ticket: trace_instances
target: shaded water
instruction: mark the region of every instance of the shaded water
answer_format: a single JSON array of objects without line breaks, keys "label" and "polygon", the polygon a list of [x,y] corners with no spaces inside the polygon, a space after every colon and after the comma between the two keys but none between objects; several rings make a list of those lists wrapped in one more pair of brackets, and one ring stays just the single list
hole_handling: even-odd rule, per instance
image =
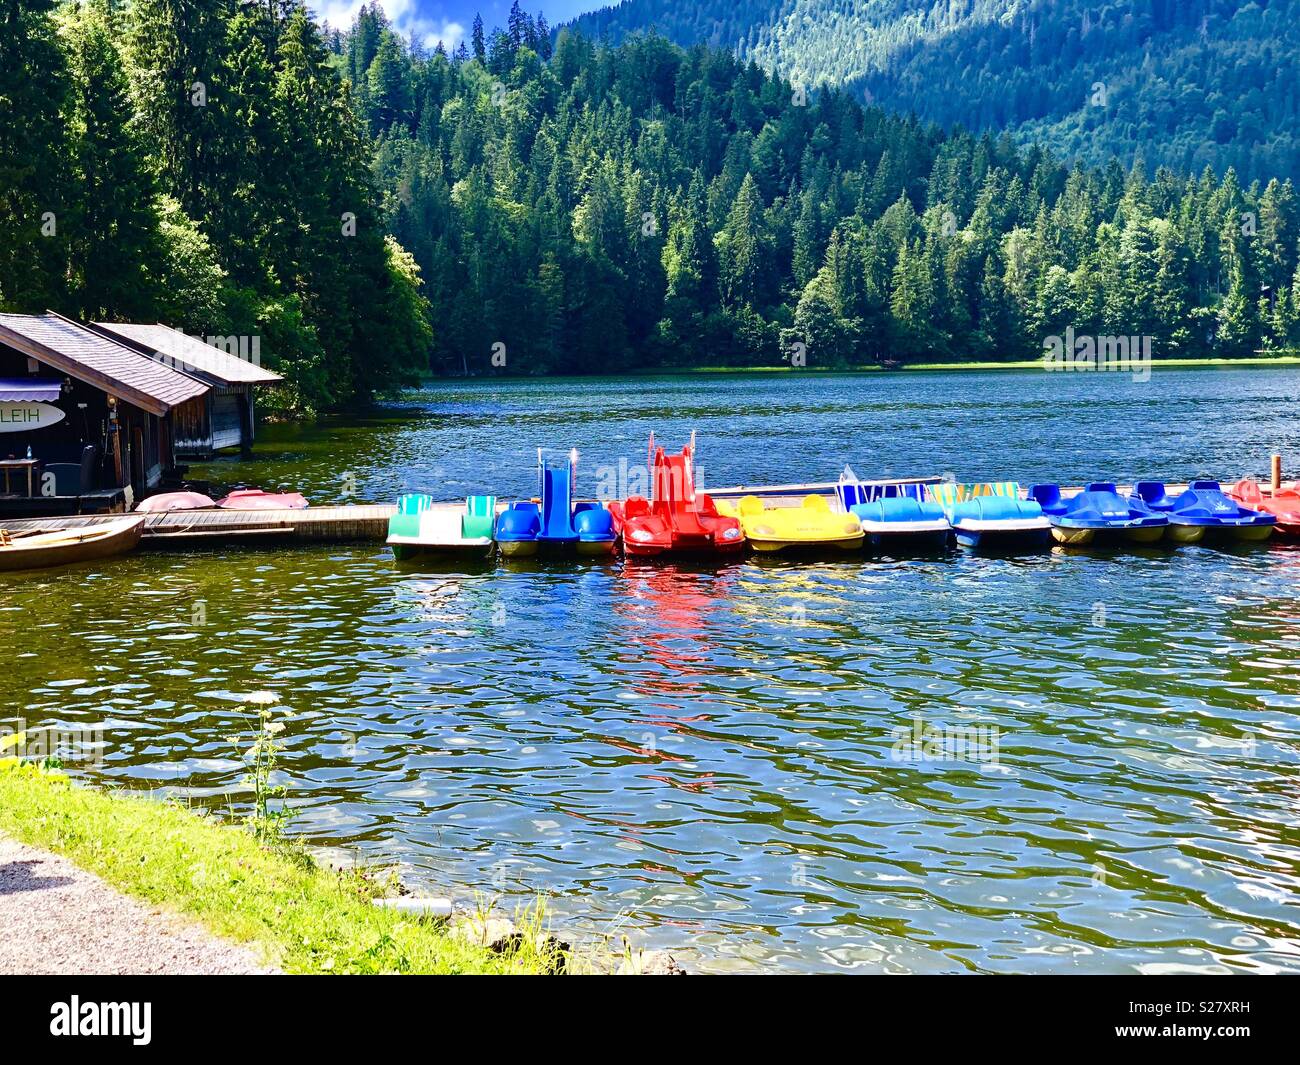
[{"label": "shaded water", "polygon": [[[102,724],[106,735],[100,778],[222,806],[246,801],[235,733],[247,730],[247,693],[273,690],[289,712],[283,776],[300,831],[316,843],[403,864],[411,880],[458,895],[547,893],[566,927],[670,947],[696,970],[1070,971],[1299,970],[1300,552],[1278,547],[900,561],[740,562],[715,569],[604,563],[404,572],[377,546],[137,555],[97,567],[7,577],[0,587],[0,636],[14,651],[3,713],[38,723]],[[953,471],[963,478],[1225,477],[1265,468],[1269,451],[1300,454],[1296,372],[1158,372],[1148,385],[1114,375],[979,374],[659,379],[440,385],[369,421],[266,431],[256,461],[213,463],[212,479],[300,486],[314,501],[389,499],[404,486],[454,495],[531,491],[536,446],[580,447],[588,489],[596,467],[640,464],[650,427],[673,447],[697,427],[705,483],[831,480],[846,461],[863,475]]]}]

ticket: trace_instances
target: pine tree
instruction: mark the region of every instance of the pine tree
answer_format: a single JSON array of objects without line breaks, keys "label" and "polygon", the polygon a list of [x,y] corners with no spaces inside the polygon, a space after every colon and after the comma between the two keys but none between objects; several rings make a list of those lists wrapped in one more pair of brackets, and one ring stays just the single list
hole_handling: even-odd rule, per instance
[{"label": "pine tree", "polygon": [[411,87],[408,76],[408,62],[399,39],[393,33],[385,32],[366,75],[367,98],[374,128],[379,131],[410,123],[413,109]]},{"label": "pine tree", "polygon": [[67,210],[77,196],[68,181],[69,142],[66,119],[70,87],[65,58],[58,41],[52,17],[55,0],[0,0],[0,303],[0,308],[33,313],[62,305],[65,280]]},{"label": "pine tree", "polygon": [[486,63],[486,55],[484,29],[483,22],[480,15],[476,13],[472,26],[471,38],[473,58],[480,63]]},{"label": "pine tree", "polygon": [[718,239],[721,295],[727,304],[736,308],[755,309],[762,292],[767,240],[763,224],[762,205],[753,175],[746,174]]},{"label": "pine tree", "polygon": [[1229,281],[1228,288],[1218,312],[1217,353],[1229,357],[1248,357],[1256,353],[1260,346],[1262,329],[1259,311],[1259,284],[1249,248],[1248,240],[1230,220],[1224,231],[1224,246]]},{"label": "pine tree", "polygon": [[125,71],[104,15],[91,9],[70,9],[62,26],[72,73],[73,95],[71,114],[73,172],[80,194],[80,205],[69,224],[69,270],[75,293],[75,306],[81,317],[93,320],[107,317],[148,318],[157,298],[150,270],[157,268],[162,249],[154,184],[134,121]]}]

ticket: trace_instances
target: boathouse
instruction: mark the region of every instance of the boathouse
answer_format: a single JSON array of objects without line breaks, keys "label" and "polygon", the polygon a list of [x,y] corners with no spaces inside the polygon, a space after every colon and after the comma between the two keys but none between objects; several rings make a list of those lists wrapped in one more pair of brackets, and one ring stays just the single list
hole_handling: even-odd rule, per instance
[{"label": "boathouse", "polygon": [[86,326],[52,311],[41,315],[0,314],[0,516],[91,513],[130,509],[133,503],[157,487],[177,463],[170,419],[188,405],[204,405],[213,386],[199,377],[154,360]]},{"label": "boathouse", "polygon": [[250,450],[254,439],[255,388],[279,383],[283,377],[260,366],[259,346],[249,346],[247,338],[199,338],[161,324],[94,323],[93,329],[161,364],[181,370],[207,383],[212,387],[204,397],[183,404],[172,412],[170,419],[176,458],[204,461],[223,449],[237,448],[246,453]]}]

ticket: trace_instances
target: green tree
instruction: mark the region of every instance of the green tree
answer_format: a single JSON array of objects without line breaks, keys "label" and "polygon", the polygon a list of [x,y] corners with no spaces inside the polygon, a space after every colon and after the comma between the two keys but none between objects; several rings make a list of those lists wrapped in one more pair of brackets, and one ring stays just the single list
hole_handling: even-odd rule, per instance
[{"label": "green tree", "polygon": [[78,315],[93,320],[106,317],[149,318],[156,304],[155,275],[162,252],[155,188],[133,115],[127,79],[105,15],[100,9],[69,9],[62,28],[70,63],[73,89],[70,116],[73,174],[80,193],[78,206],[69,223],[69,274]]},{"label": "green tree", "polygon": [[68,182],[69,141],[66,124],[70,87],[65,56],[59,44],[53,20],[54,0],[0,0],[0,308],[31,312],[62,304],[65,279],[67,207],[76,197]]}]

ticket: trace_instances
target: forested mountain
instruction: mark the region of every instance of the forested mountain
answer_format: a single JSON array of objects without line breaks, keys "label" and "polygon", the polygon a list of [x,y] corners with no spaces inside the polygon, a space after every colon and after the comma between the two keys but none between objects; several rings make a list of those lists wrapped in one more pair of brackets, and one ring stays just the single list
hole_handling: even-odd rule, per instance
[{"label": "forested mountain", "polygon": [[166,321],[194,334],[225,337],[259,335],[269,363],[289,379],[288,405],[304,408],[329,406],[415,379],[426,370],[431,333],[414,263],[384,232],[369,169],[374,152],[315,24],[293,2],[241,3],[236,0],[134,0],[129,6],[102,0],[60,5],[53,0],[0,0],[0,309],[35,313],[51,308],[87,319]]},{"label": "forested mountain", "polygon": [[507,28],[474,36],[456,55],[411,53],[374,4],[329,42],[376,142],[375,170],[389,227],[420,265],[434,313],[436,364],[457,371],[531,373],[614,370],[637,365],[777,365],[802,343],[809,365],[838,366],[890,359],[1040,356],[1045,338],[1072,326],[1082,335],[1152,335],[1157,356],[1248,353],[1297,345],[1300,308],[1295,287],[1299,215],[1290,182],[1242,185],[1234,173],[1185,176],[1066,166],[1040,148],[1017,148],[1009,138],[954,133],[858,104],[846,91],[806,95],[727,52],[699,46],[684,51],[659,36],[635,36],[610,49],[563,30],[554,41],[516,5]]},{"label": "forested mountain", "polygon": [[573,26],[588,36],[618,41],[627,33],[653,28],[682,45],[708,41],[809,87],[832,84],[846,87],[858,97],[933,122],[972,130],[1013,131],[1024,141],[1036,138],[1068,155],[1103,164],[1112,158],[1195,173],[1207,165],[1221,173],[1231,165],[1245,181],[1275,177],[1300,178],[1300,0],[984,0],[688,0],[630,0],[577,18]]},{"label": "forested mountain", "polygon": [[566,30],[556,36],[516,4],[504,29],[475,31],[453,56],[404,41],[374,3],[349,27],[318,29],[294,0],[138,0],[124,9],[102,0],[56,8],[51,0],[0,0],[0,305],[9,310],[61,309],[86,318],[162,319],[203,334],[260,334],[306,406],[330,406],[405,382],[425,368],[474,373],[598,372],[657,365],[857,365],[874,361],[1033,357],[1069,326],[1079,334],[1154,337],[1156,355],[1238,355],[1300,347],[1300,294],[1296,281],[1300,213],[1289,181],[1243,182],[1235,175],[1081,166],[1003,136],[952,131],[862,104],[847,90],[804,91],[729,52],[638,35],[609,48]]}]

